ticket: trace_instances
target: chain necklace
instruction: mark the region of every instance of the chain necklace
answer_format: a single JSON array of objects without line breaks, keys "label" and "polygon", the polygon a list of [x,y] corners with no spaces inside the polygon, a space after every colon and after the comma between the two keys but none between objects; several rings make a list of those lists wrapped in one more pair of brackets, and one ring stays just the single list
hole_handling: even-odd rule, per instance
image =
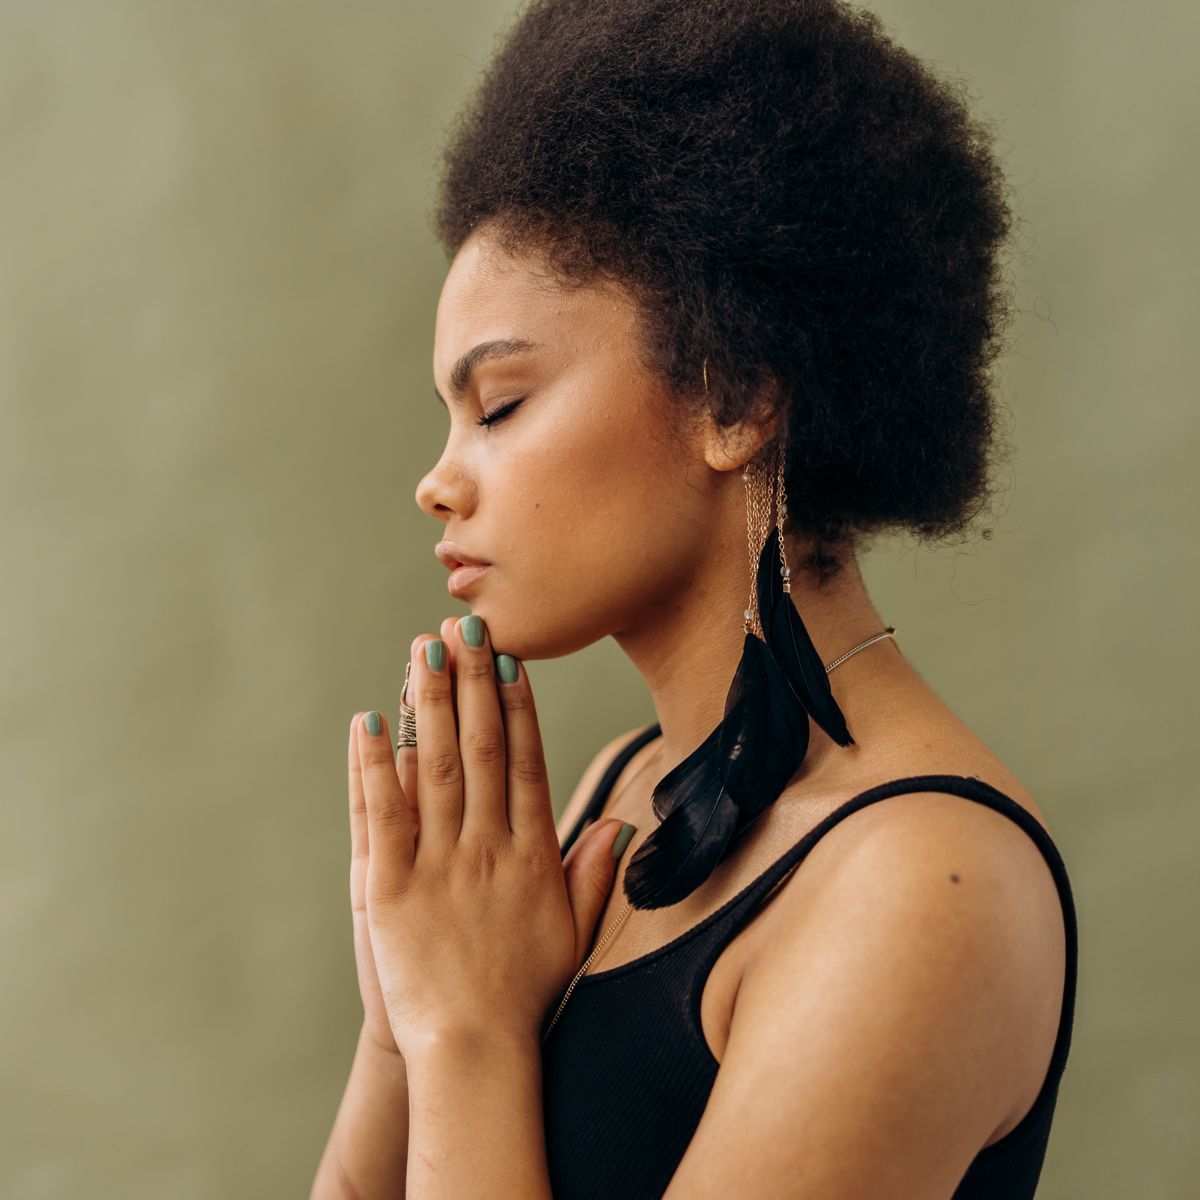
[{"label": "chain necklace", "polygon": [[[544,1045],[565,1007],[578,981],[586,972],[598,953],[614,934],[631,911],[632,905],[627,901],[624,907],[592,949],[566,988],[558,1007],[540,1042]],[[887,637],[894,637],[895,631],[894,626],[888,626],[885,630],[865,640],[841,655],[825,668],[827,674],[854,654],[876,642]],[[631,787],[633,783],[646,770],[647,762],[634,776],[618,795],[618,799]]]}]

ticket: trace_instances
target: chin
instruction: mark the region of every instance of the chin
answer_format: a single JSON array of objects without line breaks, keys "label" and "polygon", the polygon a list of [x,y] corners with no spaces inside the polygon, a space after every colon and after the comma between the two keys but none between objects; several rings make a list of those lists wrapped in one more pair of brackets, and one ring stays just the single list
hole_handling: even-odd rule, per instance
[{"label": "chin", "polygon": [[583,649],[607,636],[608,630],[575,624],[556,624],[542,604],[519,606],[516,612],[504,605],[482,601],[471,606],[471,612],[484,620],[495,653],[507,653],[523,661],[561,658]]}]

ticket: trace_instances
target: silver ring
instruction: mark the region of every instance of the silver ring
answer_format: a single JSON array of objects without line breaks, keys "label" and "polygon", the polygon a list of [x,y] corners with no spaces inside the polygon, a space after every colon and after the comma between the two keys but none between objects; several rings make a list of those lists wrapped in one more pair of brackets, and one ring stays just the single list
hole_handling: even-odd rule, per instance
[{"label": "silver ring", "polygon": [[400,699],[396,746],[397,751],[404,747],[413,747],[417,745],[415,709],[407,704],[406,697],[411,668],[411,662],[407,662],[405,668],[404,681]]}]

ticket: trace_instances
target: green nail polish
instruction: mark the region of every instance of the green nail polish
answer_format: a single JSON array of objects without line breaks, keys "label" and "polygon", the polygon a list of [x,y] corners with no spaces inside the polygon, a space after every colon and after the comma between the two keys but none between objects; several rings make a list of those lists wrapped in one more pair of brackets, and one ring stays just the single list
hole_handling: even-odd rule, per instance
[{"label": "green nail polish", "polygon": [[612,843],[612,857],[619,858],[626,848],[631,838],[637,827],[627,822],[626,821]]},{"label": "green nail polish", "polygon": [[425,655],[428,666],[435,671],[439,671],[443,668],[445,661],[445,645],[440,639],[432,639],[424,643]]},{"label": "green nail polish", "polygon": [[372,736],[376,736],[381,732],[382,726],[381,714],[377,711],[373,710],[366,713],[364,717],[364,725],[367,733]]},{"label": "green nail polish", "polygon": [[476,648],[483,645],[484,637],[484,624],[481,617],[473,614],[462,619],[461,624],[462,635],[467,644]]},{"label": "green nail polish", "polygon": [[506,654],[498,654],[496,658],[496,668],[500,679],[503,683],[510,684],[517,682],[519,675],[517,660],[513,656]]}]

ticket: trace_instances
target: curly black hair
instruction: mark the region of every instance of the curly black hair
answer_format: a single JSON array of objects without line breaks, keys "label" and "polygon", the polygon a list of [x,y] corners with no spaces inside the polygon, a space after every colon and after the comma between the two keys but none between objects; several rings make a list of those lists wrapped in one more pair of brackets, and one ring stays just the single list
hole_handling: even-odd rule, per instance
[{"label": "curly black hair", "polygon": [[[1012,309],[999,267],[1012,222],[1006,182],[991,150],[986,124],[971,117],[962,85],[942,80],[889,37],[876,14],[831,0],[532,0],[516,13],[473,95],[451,124],[441,160],[432,230],[450,259],[481,226],[505,251],[536,253],[565,287],[615,280],[637,301],[644,360],[673,394],[705,405],[721,427],[744,418],[766,398],[787,420],[788,533],[805,536],[812,553],[799,566],[816,572],[820,587],[843,567],[837,551],[881,530],[908,530],[924,542],[962,534],[991,500],[989,477],[999,430],[989,373]],[[709,392],[699,382],[706,359]]]}]

